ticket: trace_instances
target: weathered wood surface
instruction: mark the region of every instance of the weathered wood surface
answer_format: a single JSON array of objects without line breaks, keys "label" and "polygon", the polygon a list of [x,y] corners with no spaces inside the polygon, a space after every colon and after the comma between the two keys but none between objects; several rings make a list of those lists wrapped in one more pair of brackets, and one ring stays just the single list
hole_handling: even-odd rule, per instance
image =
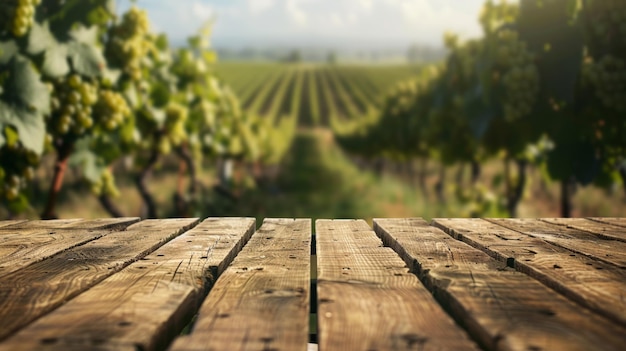
[{"label": "weathered wood surface", "polygon": [[318,265],[318,339],[320,350],[472,350],[478,348],[443,310],[393,250],[383,246],[366,222],[361,220],[340,220],[336,221],[318,220],[316,224],[316,234]]},{"label": "weathered wood surface", "polygon": [[626,242],[608,239],[604,237],[600,237],[589,232],[566,227],[557,227],[541,221],[537,219],[488,219],[489,221],[512,230],[543,240],[550,243],[589,257],[615,265],[626,270]]},{"label": "weathered wood surface", "polygon": [[610,240],[616,240],[626,242],[626,228],[622,226],[601,222],[603,221],[593,221],[592,219],[576,218],[542,218],[541,220],[545,222],[567,227],[588,232],[596,235],[602,238]]},{"label": "weathered wood surface", "polygon": [[[436,219],[430,224],[418,219],[375,219],[373,231],[363,220],[317,221],[317,249],[311,246],[311,220],[267,219],[256,233],[254,218],[211,218],[201,222],[194,219],[147,220],[119,219],[32,221],[0,221],[0,351],[29,350],[295,350],[318,349],[316,344],[307,344],[309,333],[319,341],[319,350],[451,350],[466,349],[509,350],[623,350],[626,343],[626,219],[614,218],[510,220],[500,219]],[[309,312],[318,311],[316,328],[309,329]],[[310,290],[312,274],[317,273],[317,297]],[[194,320],[190,336],[179,333]]]},{"label": "weathered wood surface", "polygon": [[485,348],[493,350],[616,350],[626,344],[624,329],[614,324],[609,320],[584,309],[523,273],[517,272],[506,266],[506,262],[497,261],[483,252],[451,237],[440,230],[419,219],[376,219],[373,224],[377,234],[404,259],[443,305],[447,306],[452,315],[476,337]]},{"label": "weathered wood surface", "polygon": [[115,273],[131,263],[143,257],[174,237],[197,223],[197,219],[170,219],[168,220],[148,220],[132,225],[125,230],[111,233],[82,245],[64,251],[45,260],[33,263],[18,270],[2,276],[0,280],[0,315],[12,317],[0,319],[0,340],[5,338],[14,331],[53,309]]},{"label": "weathered wood surface", "polygon": [[255,220],[240,218],[210,218],[164,245],[152,253],[137,261],[61,307],[27,327],[0,345],[0,350],[36,350],[44,343],[48,350],[70,350],[136,348],[143,350],[164,349],[196,312],[208,288],[250,238],[255,228]]},{"label": "weathered wood surface", "polygon": [[307,219],[266,219],[261,227],[215,284],[200,310],[192,332],[189,336],[182,336],[175,341],[172,350],[247,350],[303,351],[307,349],[309,316],[309,272],[310,268],[311,222]]},{"label": "weathered wood surface", "polygon": [[626,218],[622,218],[604,217],[590,217],[589,219],[597,222],[609,224],[622,227],[626,227]]},{"label": "weathered wood surface", "polygon": [[20,222],[0,228],[0,277],[33,263],[41,261],[58,253],[83,244],[101,237],[111,232],[121,230],[139,220],[139,218],[124,218],[120,219],[110,219],[105,222],[99,219],[86,221],[80,220],[56,220],[47,227],[44,221]]},{"label": "weathered wood surface", "polygon": [[433,223],[456,238],[484,251],[490,255],[527,274],[571,299],[621,324],[626,326],[626,271],[613,265],[598,261],[544,241],[538,238],[523,234],[481,219],[435,219]]}]

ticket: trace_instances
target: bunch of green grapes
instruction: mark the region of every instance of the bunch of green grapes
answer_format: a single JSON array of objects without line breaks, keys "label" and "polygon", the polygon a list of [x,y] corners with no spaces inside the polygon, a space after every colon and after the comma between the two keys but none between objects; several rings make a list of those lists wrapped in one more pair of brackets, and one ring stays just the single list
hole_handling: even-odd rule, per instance
[{"label": "bunch of green grapes", "polygon": [[25,35],[33,24],[33,19],[35,12],[35,8],[42,0],[4,0],[0,5],[0,20],[3,24],[1,29],[10,31],[15,37],[21,37]]},{"label": "bunch of green grapes", "polygon": [[585,12],[587,19],[587,31],[589,36],[590,42],[593,42],[611,46],[618,45],[622,46],[626,45],[626,3],[622,0],[594,0],[585,2]]},{"label": "bunch of green grapes", "polygon": [[23,147],[19,142],[17,132],[11,127],[5,125],[3,132],[6,142],[0,149],[0,201],[12,202],[16,200],[20,194],[24,192],[28,187],[29,182],[34,178],[34,169],[38,166],[40,159],[36,153]]},{"label": "bunch of green grapes", "polygon": [[122,95],[111,90],[105,89],[100,89],[98,96],[98,101],[93,108],[94,112],[94,116],[99,124],[101,124],[106,130],[112,130],[123,124],[124,120],[132,113],[126,101]]},{"label": "bunch of green grapes", "polygon": [[158,141],[157,147],[160,154],[167,154],[171,152],[171,147],[180,145],[183,141],[187,139],[187,134],[185,128],[185,123],[187,120],[189,110],[180,104],[172,103],[166,107],[165,116],[164,132]]},{"label": "bunch of green grapes", "polygon": [[121,194],[115,183],[114,175],[110,169],[106,169],[102,174],[99,180],[91,184],[91,189],[94,194],[98,195],[104,195],[112,197],[117,197]]},{"label": "bunch of green grapes", "polygon": [[83,135],[93,127],[92,108],[98,100],[98,86],[82,79],[79,75],[73,74],[64,78],[54,81],[51,86],[52,93],[51,104],[51,113],[48,117],[47,123],[49,131],[52,135],[66,136],[70,134],[77,136]]},{"label": "bunch of green grapes", "polygon": [[520,40],[517,32],[510,30],[501,30],[494,39],[496,43],[495,61],[499,75],[500,82],[504,89],[504,97],[503,102],[504,116],[506,120],[511,121],[518,119],[530,113],[537,99],[539,91],[539,73],[536,65],[534,56],[528,49],[526,43]]},{"label": "bunch of green grapes", "polygon": [[148,53],[152,51],[154,47],[149,35],[149,22],[147,12],[133,6],[124,15],[121,22],[117,25],[111,28],[110,37],[107,47],[107,57],[110,63],[122,69],[131,79],[136,81],[141,79],[142,63]]},{"label": "bunch of green grapes", "polygon": [[606,55],[596,62],[588,57],[583,68],[583,77],[593,85],[596,95],[601,102],[608,108],[614,109],[621,112],[626,110],[626,60],[622,58]]}]

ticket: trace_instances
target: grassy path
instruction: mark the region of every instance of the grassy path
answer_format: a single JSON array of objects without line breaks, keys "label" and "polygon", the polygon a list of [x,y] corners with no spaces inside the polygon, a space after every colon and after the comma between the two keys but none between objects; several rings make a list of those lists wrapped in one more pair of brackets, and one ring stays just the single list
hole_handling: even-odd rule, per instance
[{"label": "grassy path", "polygon": [[431,217],[443,214],[437,206],[427,206],[422,200],[419,193],[398,181],[390,178],[379,178],[368,172],[359,170],[334,142],[331,131],[327,129],[300,129],[284,162],[277,183],[276,193],[271,196],[259,193],[250,193],[240,202],[252,207],[235,215],[248,215],[253,212],[257,217],[302,217],[323,218],[364,218],[370,220],[374,217],[393,217],[412,216]]}]

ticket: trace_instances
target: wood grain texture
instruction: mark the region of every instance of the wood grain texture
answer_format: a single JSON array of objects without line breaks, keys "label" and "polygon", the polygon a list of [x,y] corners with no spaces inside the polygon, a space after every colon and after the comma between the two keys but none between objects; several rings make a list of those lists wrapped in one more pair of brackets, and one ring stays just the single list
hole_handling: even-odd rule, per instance
[{"label": "wood grain texture", "polygon": [[139,220],[138,218],[119,218],[121,219],[93,220],[79,220],[68,222],[63,220],[62,225],[57,221],[52,221],[51,226],[48,228],[39,223],[51,221],[33,221],[5,227],[0,230],[0,277],[18,270],[29,265],[43,260],[73,247],[81,245],[101,237],[111,232],[122,230]]},{"label": "wood grain texture", "polygon": [[0,319],[0,340],[6,338],[15,331],[52,310],[132,263],[150,253],[168,241],[196,224],[198,219],[170,219],[168,220],[147,220],[130,226],[124,231],[117,231],[87,243],[62,252],[44,260],[29,265],[19,270],[0,277],[0,315],[12,317]]},{"label": "wood grain texture", "polygon": [[11,226],[16,224],[19,223],[25,222],[28,220],[2,220],[4,221],[0,221],[0,229],[7,226]]},{"label": "wood grain texture", "polygon": [[318,338],[320,350],[326,351],[339,350],[474,350],[478,348],[443,310],[415,275],[411,274],[406,265],[392,249],[384,246],[364,220],[344,220],[340,221],[318,220],[316,224],[316,232],[318,267]]},{"label": "wood grain texture", "polygon": [[569,228],[560,227],[543,222],[537,219],[486,219],[489,221],[507,228],[545,241],[583,255],[615,265],[626,270],[626,242],[603,238],[585,231]]},{"label": "wood grain texture", "polygon": [[7,221],[6,225],[0,226],[0,231],[9,231],[25,229],[53,229],[62,228],[72,224],[84,221],[84,219],[78,218],[72,219],[66,219],[44,220],[19,220]]},{"label": "wood grain texture", "polygon": [[421,219],[374,219],[374,228],[385,244],[391,247],[411,266],[437,298],[480,342],[486,349],[493,350],[618,350],[626,343],[626,329],[614,324],[609,320],[586,310],[526,275],[506,267],[505,263],[497,261],[483,252],[453,238]]},{"label": "wood grain texture", "polygon": [[621,227],[626,227],[626,218],[605,217],[589,217],[588,219],[596,222],[609,224]]},{"label": "wood grain texture", "polygon": [[309,265],[311,234],[311,222],[307,219],[266,219],[261,227],[217,281],[201,308],[192,333],[188,336],[179,337],[174,343],[171,350],[248,350],[303,351],[307,349],[309,316]]},{"label": "wood grain texture", "polygon": [[491,256],[538,280],[544,284],[580,304],[611,319],[622,326],[626,326],[626,271],[613,265],[601,262],[548,243],[540,239],[523,234],[480,219],[433,219],[434,224],[456,238],[484,251]]},{"label": "wood grain texture", "polygon": [[252,235],[255,229],[255,220],[251,218],[209,218],[190,230],[172,240],[139,261],[135,262],[69,302],[23,329],[0,345],[0,350],[37,350],[43,348],[47,350],[87,349],[116,350],[122,347],[134,347],[143,350],[162,350],[177,335],[196,312],[209,287],[214,283],[218,275],[233,259]]},{"label": "wood grain texture", "polygon": [[585,231],[598,236],[604,239],[611,240],[616,240],[626,242],[626,227],[623,227],[606,223],[594,221],[589,219],[579,218],[541,218],[540,220],[545,222],[578,230]]}]

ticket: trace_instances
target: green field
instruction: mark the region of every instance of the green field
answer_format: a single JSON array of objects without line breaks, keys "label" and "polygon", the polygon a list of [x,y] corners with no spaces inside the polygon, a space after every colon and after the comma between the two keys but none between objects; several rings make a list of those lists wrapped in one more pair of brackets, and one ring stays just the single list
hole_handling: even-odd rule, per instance
[{"label": "green field", "polygon": [[250,113],[266,117],[275,124],[284,118],[298,118],[297,124],[302,127],[329,127],[334,120],[339,122],[353,120],[375,113],[382,103],[387,91],[396,83],[416,75],[421,69],[416,65],[392,65],[388,66],[291,64],[226,62],[216,65],[216,72],[234,91],[239,97],[245,110]]}]

